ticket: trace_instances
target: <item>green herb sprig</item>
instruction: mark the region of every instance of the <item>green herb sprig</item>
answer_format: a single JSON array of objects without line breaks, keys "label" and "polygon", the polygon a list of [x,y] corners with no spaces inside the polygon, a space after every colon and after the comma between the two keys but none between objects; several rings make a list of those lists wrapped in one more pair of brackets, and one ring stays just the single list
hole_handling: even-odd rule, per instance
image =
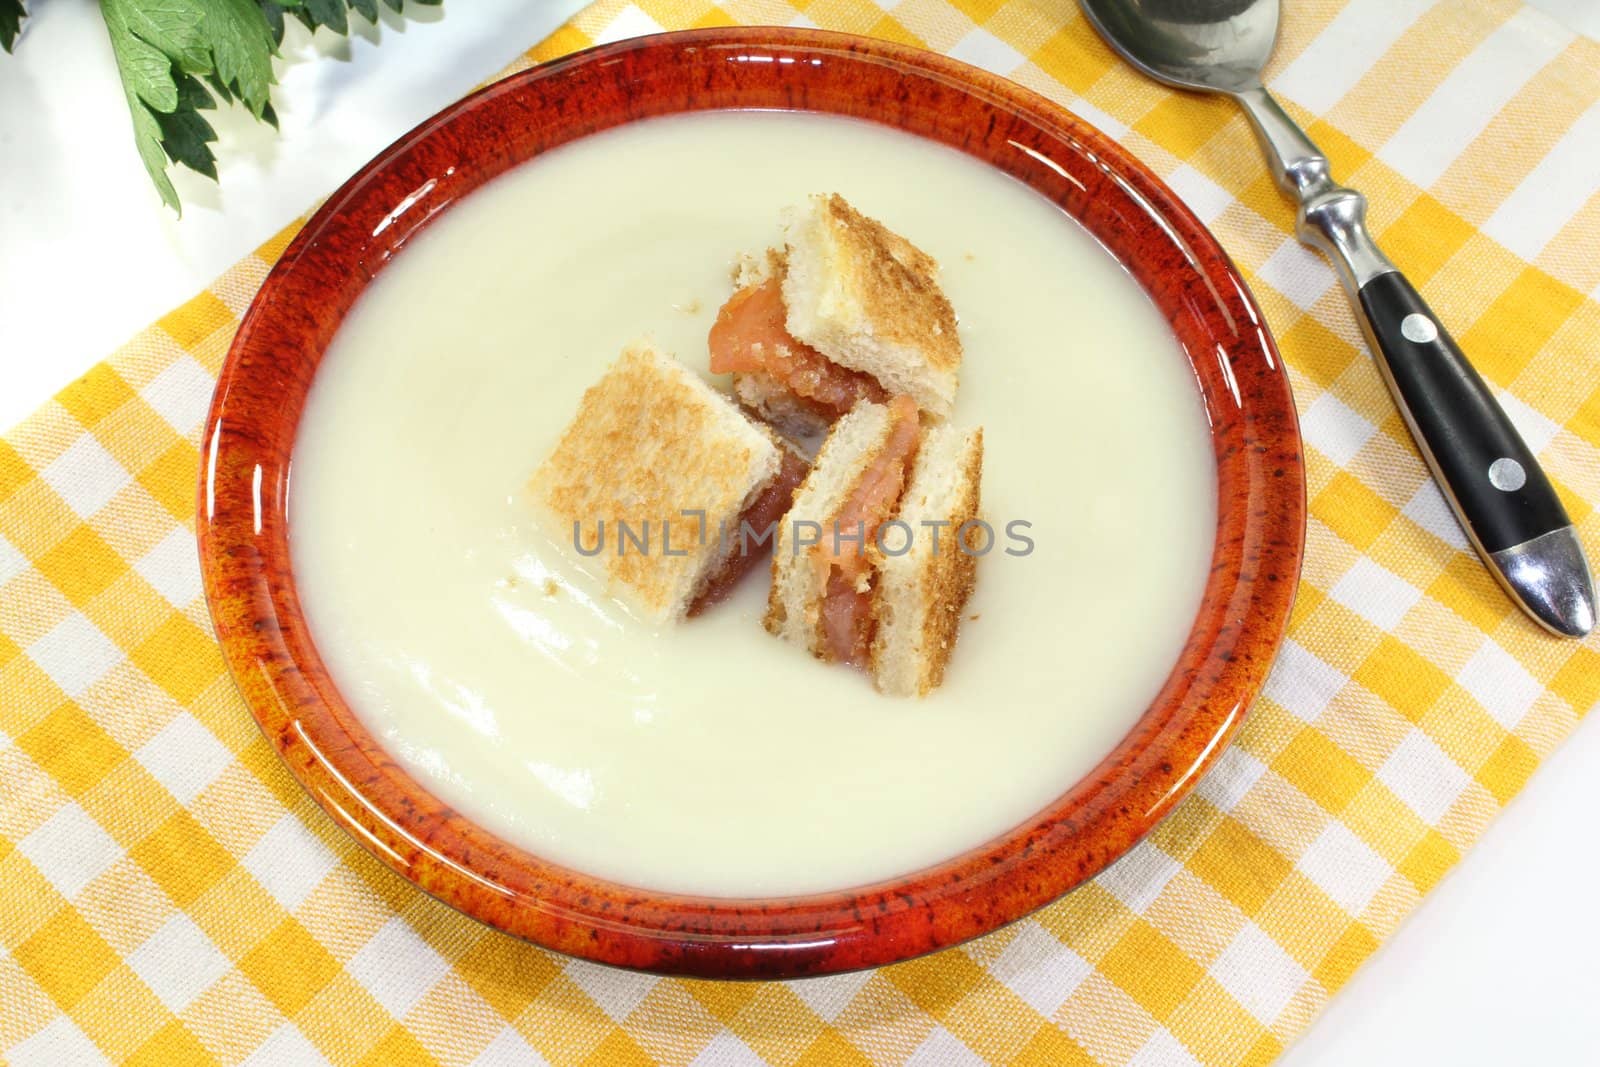
[{"label": "green herb sprig", "polygon": [[[286,16],[292,16],[313,32],[323,28],[342,36],[348,33],[351,10],[376,23],[380,0],[99,0],[131,117],[135,147],[163,202],[181,213],[181,203],[168,173],[169,164],[180,164],[216,181],[215,130],[202,113],[237,101],[258,120],[277,126],[270,95],[275,79],[272,64],[283,38]],[[0,47],[11,52],[26,14],[22,0],[0,0]],[[389,9],[400,13],[403,0],[381,0]],[[442,0],[413,0],[431,6]]]}]

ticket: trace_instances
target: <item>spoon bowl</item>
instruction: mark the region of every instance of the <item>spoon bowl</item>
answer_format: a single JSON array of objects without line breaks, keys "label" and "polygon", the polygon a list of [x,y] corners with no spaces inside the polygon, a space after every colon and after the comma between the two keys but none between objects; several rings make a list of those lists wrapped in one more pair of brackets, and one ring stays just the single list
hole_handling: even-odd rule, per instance
[{"label": "spoon bowl", "polygon": [[1260,75],[1275,45],[1279,18],[1279,0],[1083,0],[1083,9],[1100,33],[1126,60],[1152,78],[1181,88],[1237,94],[1260,86]]}]

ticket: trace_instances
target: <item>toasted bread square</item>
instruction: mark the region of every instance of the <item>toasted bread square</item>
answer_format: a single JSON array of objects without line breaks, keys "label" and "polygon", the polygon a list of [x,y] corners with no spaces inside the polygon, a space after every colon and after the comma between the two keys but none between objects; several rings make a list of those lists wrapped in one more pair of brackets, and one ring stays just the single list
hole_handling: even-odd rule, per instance
[{"label": "toasted bread square", "polygon": [[[983,448],[982,428],[964,431],[945,423],[926,429],[897,517],[911,533],[909,550],[899,555],[878,554],[874,606],[876,624],[871,660],[875,686],[890,695],[923,696],[940,685],[957,640],[963,611],[976,580],[976,550],[982,546],[982,538],[969,539],[965,551],[959,541],[964,523],[978,519]],[[945,523],[936,547],[928,523]]]},{"label": "toasted bread square", "polygon": [[813,562],[828,531],[832,531],[841,508],[888,439],[892,425],[887,406],[862,401],[833,425],[778,531],[773,547],[772,582],[764,625],[770,632],[804,647],[819,657],[824,656],[824,636],[821,630],[821,607],[826,588],[826,575]]},{"label": "toasted bread square", "polygon": [[955,312],[939,287],[937,261],[875,220],[862,215],[837,194],[812,196],[807,209],[788,221],[782,286],[789,333],[840,365],[872,375],[889,392],[910,395],[924,411],[948,418],[955,398],[962,354]]},{"label": "toasted bread square", "polygon": [[[738,518],[778,472],[781,456],[773,437],[747,420],[729,400],[677,361],[642,342],[634,342],[584,395],[575,416],[552,453],[530,479],[530,489],[551,538],[605,572],[609,591],[651,623],[664,623],[680,619],[738,539],[718,537],[721,522],[736,530]],[[624,535],[624,527],[646,543],[642,550]]]}]

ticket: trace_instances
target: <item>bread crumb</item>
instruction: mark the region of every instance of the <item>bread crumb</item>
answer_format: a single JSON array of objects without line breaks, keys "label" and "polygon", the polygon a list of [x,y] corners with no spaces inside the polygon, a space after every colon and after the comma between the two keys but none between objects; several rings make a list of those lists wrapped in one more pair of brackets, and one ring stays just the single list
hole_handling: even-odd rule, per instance
[{"label": "bread crumb", "polygon": [[676,303],[672,305],[673,310],[692,315],[699,313],[702,306],[701,301],[697,298],[693,298],[683,303]]},{"label": "bread crumb", "polygon": [[982,613],[976,613],[969,615],[969,621],[978,621]]},{"label": "bread crumb", "polygon": [[559,585],[554,578],[547,577],[543,584],[543,589],[544,595],[548,598],[553,598],[559,594]]},{"label": "bread crumb", "polygon": [[976,258],[975,254],[969,251],[963,253],[963,259],[968,262],[975,262]]}]

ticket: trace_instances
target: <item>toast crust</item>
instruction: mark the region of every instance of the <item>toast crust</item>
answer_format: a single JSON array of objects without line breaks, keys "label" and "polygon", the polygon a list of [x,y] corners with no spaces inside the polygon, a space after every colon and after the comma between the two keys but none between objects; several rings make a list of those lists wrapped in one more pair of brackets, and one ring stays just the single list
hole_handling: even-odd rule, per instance
[{"label": "toast crust", "polygon": [[[942,683],[948,663],[955,650],[963,613],[975,585],[977,557],[958,548],[936,558],[924,574],[922,592],[927,609],[923,622],[922,640],[923,658],[915,695],[924,696]],[[960,475],[966,488],[950,516],[950,530],[959,531],[964,524],[979,517],[981,471],[983,450],[982,433],[980,428]]]}]

